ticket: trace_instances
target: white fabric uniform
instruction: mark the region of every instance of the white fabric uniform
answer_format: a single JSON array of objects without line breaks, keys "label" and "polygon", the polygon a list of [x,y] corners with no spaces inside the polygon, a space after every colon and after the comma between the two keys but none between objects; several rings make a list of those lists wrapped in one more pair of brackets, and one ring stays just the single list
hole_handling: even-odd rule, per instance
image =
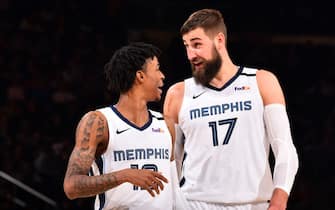
[{"label": "white fabric uniform", "polygon": [[109,143],[106,152],[93,164],[92,169],[93,175],[104,174],[127,168],[133,168],[153,170],[161,172],[169,181],[169,183],[164,183],[164,190],[160,194],[153,197],[146,191],[129,183],[124,183],[115,188],[109,190],[102,194],[96,196],[95,205],[95,210],[101,209],[106,210],[134,210],[171,210],[173,197],[171,183],[170,160],[172,143],[170,134],[161,114],[150,110],[149,113],[150,117],[148,122],[142,127],[138,127],[125,118],[113,106],[104,108],[98,110],[106,117],[109,130]]},{"label": "white fabric uniform", "polygon": [[233,204],[258,203],[267,202],[271,197],[273,186],[271,171],[268,161],[270,146],[266,138],[266,133],[263,118],[263,103],[256,80],[256,69],[240,68],[236,75],[222,88],[206,87],[196,84],[193,78],[186,79],[184,96],[179,116],[179,124],[185,137],[183,171],[181,183],[181,189],[188,200],[200,201],[212,203]]}]

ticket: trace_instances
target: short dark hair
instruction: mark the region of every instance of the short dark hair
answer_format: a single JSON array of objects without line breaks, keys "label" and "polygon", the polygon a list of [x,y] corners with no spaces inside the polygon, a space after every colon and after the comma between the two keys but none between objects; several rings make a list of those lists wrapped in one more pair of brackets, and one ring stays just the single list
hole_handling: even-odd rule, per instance
[{"label": "short dark hair", "polygon": [[183,35],[197,28],[203,28],[206,34],[209,35],[220,32],[224,33],[225,37],[227,37],[227,32],[226,25],[225,25],[223,17],[220,11],[213,9],[201,9],[191,14],[186,21],[185,21],[180,30],[181,35]]},{"label": "short dark hair", "polygon": [[108,63],[104,67],[106,77],[107,81],[107,86],[109,90],[113,92],[118,94],[127,92],[133,85],[137,71],[143,68],[146,61],[149,58],[159,57],[162,51],[157,47],[151,44],[140,42],[134,42],[115,51],[112,57]]}]

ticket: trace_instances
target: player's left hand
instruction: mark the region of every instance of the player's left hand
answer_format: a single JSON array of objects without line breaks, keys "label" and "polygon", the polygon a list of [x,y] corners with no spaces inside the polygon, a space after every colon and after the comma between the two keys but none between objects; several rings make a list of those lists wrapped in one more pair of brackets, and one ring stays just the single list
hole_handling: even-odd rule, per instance
[{"label": "player's left hand", "polygon": [[268,210],[286,210],[288,198],[288,194],[283,190],[279,188],[276,188],[273,193],[269,206]]},{"label": "player's left hand", "polygon": [[286,210],[286,207],[283,207],[274,205],[270,205],[268,209],[269,210]]}]

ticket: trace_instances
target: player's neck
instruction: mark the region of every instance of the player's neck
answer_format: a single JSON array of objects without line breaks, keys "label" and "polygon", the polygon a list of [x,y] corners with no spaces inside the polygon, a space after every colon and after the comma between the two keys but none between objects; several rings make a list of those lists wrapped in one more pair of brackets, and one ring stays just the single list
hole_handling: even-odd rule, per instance
[{"label": "player's neck", "polygon": [[223,63],[219,71],[215,77],[214,77],[210,83],[211,86],[215,87],[220,88],[224,85],[236,74],[238,70],[238,66],[234,65],[231,61],[229,62],[227,62]]},{"label": "player's neck", "polygon": [[115,106],[118,111],[127,119],[131,122],[135,124],[136,126],[141,127],[146,123],[147,123],[149,117],[148,113],[147,102],[138,98],[138,97],[127,94],[121,94],[119,99],[116,105]]}]

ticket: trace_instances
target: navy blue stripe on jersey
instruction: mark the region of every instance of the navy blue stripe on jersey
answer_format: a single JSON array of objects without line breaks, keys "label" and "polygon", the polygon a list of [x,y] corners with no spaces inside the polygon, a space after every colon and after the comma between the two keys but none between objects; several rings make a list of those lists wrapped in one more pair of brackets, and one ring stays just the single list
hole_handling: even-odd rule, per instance
[{"label": "navy blue stripe on jersey", "polygon": [[152,116],[158,120],[164,120],[164,118],[162,117],[160,117]]},{"label": "navy blue stripe on jersey", "polygon": [[110,107],[119,118],[130,126],[138,130],[142,131],[149,127],[151,125],[152,121],[152,115],[148,110],[148,114],[149,118],[147,123],[146,123],[141,127],[139,127],[130,121],[126,118],[117,110],[115,106],[110,106]]},{"label": "navy blue stripe on jersey", "polygon": [[105,204],[105,198],[106,200],[105,196],[105,193],[101,193],[100,195],[99,193],[99,204],[100,202],[99,210],[102,210],[103,209]]},{"label": "navy blue stripe on jersey", "polygon": [[94,168],[90,167],[90,170],[88,174],[90,176],[94,176],[93,169]]},{"label": "navy blue stripe on jersey", "polygon": [[256,76],[256,74],[252,74],[242,73],[239,75],[250,76]]},{"label": "navy blue stripe on jersey", "polygon": [[185,177],[182,177],[181,181],[180,179],[179,187],[182,187],[185,183]]},{"label": "navy blue stripe on jersey", "polygon": [[156,116],[150,112],[153,118],[156,118],[158,120],[164,120],[164,117],[160,117]]},{"label": "navy blue stripe on jersey", "polygon": [[238,78],[238,76],[242,74],[243,68],[244,67],[240,66],[236,74],[226,83],[220,88],[217,88],[213,86],[209,85],[205,86],[208,88],[213,90],[220,91],[224,90],[226,88]]},{"label": "navy blue stripe on jersey", "polygon": [[[99,170],[101,176],[102,173],[103,175],[103,161],[101,156],[99,156],[95,161]],[[102,210],[105,204],[105,193],[101,193],[100,195],[99,193],[99,204],[100,202],[99,210]]]},{"label": "navy blue stripe on jersey", "polygon": [[[184,176],[183,176],[180,181],[179,184],[180,187],[182,187],[185,183],[186,180]],[[187,156],[187,152],[185,150],[182,162],[182,167]]]},{"label": "navy blue stripe on jersey", "polygon": [[98,167],[100,174],[104,173],[103,172],[103,161],[101,156],[99,156],[95,161]]}]

